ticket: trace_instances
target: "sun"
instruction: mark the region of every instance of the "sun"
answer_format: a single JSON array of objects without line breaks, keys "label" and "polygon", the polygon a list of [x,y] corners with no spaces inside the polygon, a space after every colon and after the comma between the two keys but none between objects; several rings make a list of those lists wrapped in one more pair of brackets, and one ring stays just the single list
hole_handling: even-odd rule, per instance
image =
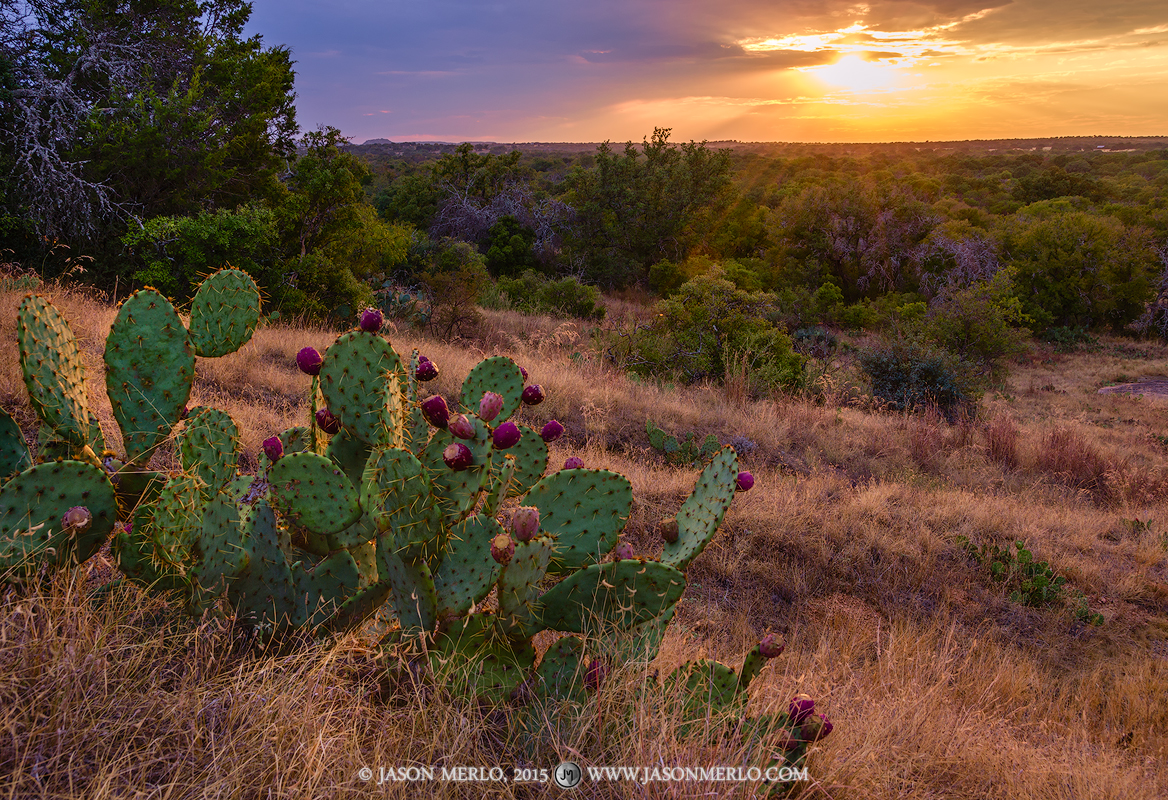
[{"label": "sun", "polygon": [[839,87],[858,93],[872,91],[886,87],[896,79],[897,72],[895,67],[867,61],[857,55],[847,55],[832,64],[806,69],[805,72],[832,86]]}]

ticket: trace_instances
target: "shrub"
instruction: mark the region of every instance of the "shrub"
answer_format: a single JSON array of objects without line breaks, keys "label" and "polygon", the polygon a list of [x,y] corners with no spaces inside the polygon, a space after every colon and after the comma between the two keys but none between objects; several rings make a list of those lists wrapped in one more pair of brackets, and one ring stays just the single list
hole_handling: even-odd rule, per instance
[{"label": "shrub", "polygon": [[545,313],[554,316],[565,316],[598,321],[604,318],[605,308],[600,304],[601,296],[598,288],[580,283],[575,277],[553,280],[529,270],[517,279],[500,278],[496,284],[500,294],[505,294],[509,305],[513,308],[527,314]]},{"label": "shrub", "polygon": [[914,410],[935,407],[952,419],[959,406],[972,398],[967,379],[963,377],[961,365],[950,355],[915,343],[899,341],[890,346],[863,350],[859,354],[859,365],[870,381],[872,395],[897,410]]}]

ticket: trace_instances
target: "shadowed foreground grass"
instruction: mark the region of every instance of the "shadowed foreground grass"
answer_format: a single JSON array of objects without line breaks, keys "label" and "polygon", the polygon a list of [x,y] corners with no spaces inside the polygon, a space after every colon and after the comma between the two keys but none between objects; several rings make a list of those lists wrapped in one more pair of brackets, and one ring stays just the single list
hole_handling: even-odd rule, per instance
[{"label": "shadowed foreground grass", "polygon": [[[387,662],[361,634],[261,653],[226,619],[186,620],[159,598],[126,586],[90,596],[114,572],[104,556],[31,590],[6,589],[0,597],[0,797],[559,797],[557,787],[508,783],[366,784],[356,776],[364,768],[463,766],[551,769],[563,759],[590,766],[697,767],[756,763],[739,736],[701,737],[679,731],[676,714],[642,699],[655,677],[696,656],[717,658],[735,666],[766,631],[782,631],[788,647],[753,683],[749,712],[779,711],[796,691],[811,694],[836,727],[812,752],[804,796],[851,798],[1154,798],[1168,795],[1168,483],[1162,436],[1168,434],[1168,403],[1094,392],[1110,379],[1168,372],[1160,348],[1037,356],[1014,366],[1009,389],[984,401],[977,418],[952,426],[935,417],[893,415],[795,398],[753,401],[718,387],[669,388],[636,384],[587,353],[586,332],[568,324],[488,313],[488,333],[473,342],[439,343],[405,332],[390,337],[400,351],[419,345],[443,370],[433,390],[452,398],[468,369],[484,355],[513,354],[547,390],[548,401],[523,412],[527,425],[559,418],[570,434],[551,448],[553,469],[569,455],[628,475],[636,498],[626,537],[640,553],[659,554],[656,521],[675,512],[697,473],[666,466],[644,441],[644,420],[734,441],[757,486],[737,498],[718,537],[689,570],[689,587],[656,663],[617,670],[586,705],[561,704],[514,716],[490,711],[447,691],[448,675],[432,681],[386,673]],[[301,420],[309,380],[292,363],[296,349],[331,342],[330,331],[266,327],[238,355],[198,362],[195,398],[226,409],[241,427],[246,470],[263,438]],[[1004,546],[1018,539],[1069,579],[1072,601],[1040,610],[1018,605],[956,543],[957,536]],[[53,291],[89,359],[91,396],[108,439],[117,435],[99,377],[101,344],[115,312],[85,294]],[[751,796],[766,788],[756,784],[623,782],[586,783],[581,798]],[[16,296],[0,295],[0,399],[33,434],[14,344]],[[1075,612],[1080,602],[1105,617],[1103,626],[1087,625]]]}]

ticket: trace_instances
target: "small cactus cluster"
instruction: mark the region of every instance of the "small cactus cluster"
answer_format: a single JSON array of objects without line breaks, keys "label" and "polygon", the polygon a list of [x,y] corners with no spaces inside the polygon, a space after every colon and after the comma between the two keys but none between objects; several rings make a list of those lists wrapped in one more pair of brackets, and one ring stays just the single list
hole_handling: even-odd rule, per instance
[{"label": "small cactus cluster", "polygon": [[709,433],[701,443],[697,441],[695,433],[689,431],[680,440],[654,425],[650,419],[646,421],[646,430],[650,446],[664,454],[668,463],[680,466],[697,466],[706,463],[721,447],[716,437]]},{"label": "small cactus cluster", "polygon": [[[619,538],[632,510],[632,486],[625,476],[569,458],[562,469],[548,473],[548,444],[565,433],[554,419],[537,431],[513,419],[521,408],[544,401],[545,391],[508,357],[489,357],[470,370],[456,399],[424,394],[423,384],[437,376],[439,368],[416,351],[405,362],[381,334],[382,312],[372,309],[360,314],[358,328],[341,334],[323,354],[307,346],[296,354],[298,368],[312,377],[307,424],[265,438],[256,474],[238,474],[239,432],[226,412],[206,407],[188,408],[196,355],[214,357],[235,351],[249,340],[259,319],[259,295],[247,274],[228,268],[203,281],[185,326],[168,300],[146,288],[122,303],[105,347],[106,385],[127,452],[108,452],[87,402],[84,370],[76,341],[62,315],[44,298],[30,294],[21,306],[18,328],[25,380],[52,459],[35,465],[12,418],[0,416],[0,468],[12,476],[0,491],[0,573],[24,581],[44,568],[84,562],[112,535],[111,550],[128,580],[181,594],[191,614],[223,606],[270,637],[297,628],[323,633],[352,629],[384,607],[398,622],[394,638],[423,645],[431,667],[454,666],[479,696],[495,701],[573,694],[600,686],[613,653],[634,642],[623,654],[651,661],[686,586],[685,570],[713,538],[736,493],[753,483],[730,446],[715,451],[677,514],[662,528],[666,541],[660,560],[638,557]],[[740,675],[715,662],[696,662],[674,673],[697,704],[730,703],[778,650],[766,639],[749,655]],[[154,448],[173,438],[183,469],[168,475],[145,469]],[[545,630],[562,634],[539,658],[532,637]],[[493,592],[496,608],[484,611],[481,604]]]}]

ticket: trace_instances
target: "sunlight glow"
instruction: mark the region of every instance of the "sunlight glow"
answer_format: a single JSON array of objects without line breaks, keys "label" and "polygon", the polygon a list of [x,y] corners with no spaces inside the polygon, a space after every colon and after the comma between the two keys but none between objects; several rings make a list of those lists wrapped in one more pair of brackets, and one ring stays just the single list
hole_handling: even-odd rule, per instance
[{"label": "sunlight glow", "polygon": [[895,67],[867,61],[856,55],[846,55],[833,64],[804,69],[804,73],[815,77],[832,86],[837,86],[856,93],[869,92],[887,87],[897,78],[897,71]]}]

